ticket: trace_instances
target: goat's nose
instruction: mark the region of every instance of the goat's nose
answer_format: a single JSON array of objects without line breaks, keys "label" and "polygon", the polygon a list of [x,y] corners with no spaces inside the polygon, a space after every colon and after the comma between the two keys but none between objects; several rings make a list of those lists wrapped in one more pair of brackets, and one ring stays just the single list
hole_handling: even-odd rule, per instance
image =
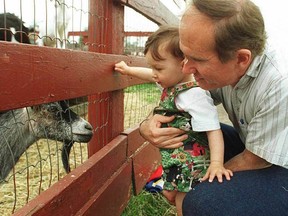
[{"label": "goat's nose", "polygon": [[85,125],[85,129],[90,130],[92,131],[93,129],[92,125],[89,123]]}]

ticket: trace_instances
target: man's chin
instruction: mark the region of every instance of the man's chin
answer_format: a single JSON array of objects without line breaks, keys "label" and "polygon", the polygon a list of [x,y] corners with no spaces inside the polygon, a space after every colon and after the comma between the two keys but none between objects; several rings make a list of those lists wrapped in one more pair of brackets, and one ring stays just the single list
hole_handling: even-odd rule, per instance
[{"label": "man's chin", "polygon": [[199,87],[203,89],[208,90],[207,87],[210,85],[208,83],[203,80],[198,80],[197,83]]},{"label": "man's chin", "polygon": [[212,90],[219,87],[217,87],[217,86],[210,83],[207,83],[207,82],[203,80],[199,80],[197,83],[199,87],[205,90]]}]

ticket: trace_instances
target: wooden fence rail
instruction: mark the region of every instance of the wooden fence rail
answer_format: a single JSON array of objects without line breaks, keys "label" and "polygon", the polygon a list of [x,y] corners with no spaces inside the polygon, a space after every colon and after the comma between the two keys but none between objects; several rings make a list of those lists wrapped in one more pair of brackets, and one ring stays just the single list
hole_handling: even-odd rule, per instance
[{"label": "wooden fence rail", "polygon": [[[113,71],[114,63],[120,60],[125,60],[132,65],[145,66],[145,62],[143,58],[119,55],[123,53],[124,21],[124,5],[131,7],[157,24],[178,24],[178,19],[157,0],[108,0],[99,7],[98,0],[90,0],[90,9],[108,18],[105,22],[100,20],[96,22],[91,18],[89,22],[88,39],[90,52],[74,51],[20,44],[14,44],[7,42],[0,42],[0,66],[1,70],[0,77],[1,82],[0,89],[0,111],[7,110],[39,104],[85,96],[92,98],[100,97],[107,93],[111,99],[109,106],[113,109],[104,112],[109,112],[109,127],[107,138],[103,147],[94,138],[89,144],[89,159],[47,190],[42,193],[13,215],[88,215],[111,216],[120,215],[127,203],[132,193],[136,194],[140,192],[151,172],[155,169],[159,162],[159,151],[144,141],[139,134],[137,127],[123,132],[123,120],[117,121],[112,119],[123,118],[123,89],[129,86],[142,83],[142,81],[134,78],[119,75]],[[95,121],[95,115],[103,115],[103,113],[96,113],[92,102],[89,106],[89,119],[94,127],[99,123]],[[109,46],[95,46],[95,44],[109,44]],[[102,32],[96,29],[98,25],[102,26]]]}]

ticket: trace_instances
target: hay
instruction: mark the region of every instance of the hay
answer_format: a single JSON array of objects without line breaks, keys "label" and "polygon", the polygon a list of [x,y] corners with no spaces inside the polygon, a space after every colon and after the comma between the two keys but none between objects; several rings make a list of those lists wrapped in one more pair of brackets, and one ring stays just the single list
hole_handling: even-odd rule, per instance
[{"label": "hay", "polygon": [[[42,139],[30,146],[25,153],[21,156],[14,169],[8,176],[5,183],[0,183],[0,216],[10,216],[12,213],[21,208],[42,192],[46,190],[66,175],[61,159],[61,155],[62,143],[46,139]],[[159,96],[159,92],[153,83],[152,85],[147,88],[149,92],[144,92],[137,87],[133,92],[125,92],[124,105],[124,127],[125,129],[133,127],[146,118],[154,107],[158,104]],[[69,163],[72,171],[88,159],[88,151],[86,143],[74,143],[73,147],[71,150]],[[79,115],[87,119],[87,104],[82,107],[76,106],[75,112]]]},{"label": "hay", "polygon": [[[0,184],[0,211],[1,215],[11,215],[16,210],[24,206],[29,201],[34,198],[43,191],[47,189],[66,175],[66,173],[63,167],[61,159],[61,153],[62,143],[54,141],[42,139],[30,146],[24,154],[20,158],[18,162],[7,178],[7,182]],[[87,143],[76,143],[75,142],[70,154],[70,158],[69,162],[72,170],[74,169],[84,162],[88,158]]]}]

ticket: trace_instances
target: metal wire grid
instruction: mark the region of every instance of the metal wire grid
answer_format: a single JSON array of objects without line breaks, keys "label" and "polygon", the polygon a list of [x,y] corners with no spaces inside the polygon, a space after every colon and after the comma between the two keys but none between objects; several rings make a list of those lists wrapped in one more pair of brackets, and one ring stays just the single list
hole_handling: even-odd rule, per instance
[{"label": "metal wire grid", "polygon": [[[13,4],[17,8],[14,12],[21,20],[28,24],[24,10],[29,5],[32,18],[28,27],[34,30],[28,34],[31,43],[41,45],[41,42],[54,42],[51,46],[58,48],[69,48],[86,50],[90,40],[87,40],[88,16],[92,16],[96,19],[100,19],[105,20],[105,18],[89,12],[85,7],[88,1],[58,0],[0,0],[0,5],[4,13],[9,12],[9,4]],[[45,139],[41,139],[36,142],[28,149],[24,153],[6,179],[0,183],[0,211],[1,215],[10,215],[16,210],[22,207],[29,201],[48,188],[64,176],[65,172],[61,163],[61,152],[62,142]],[[125,97],[124,101],[125,113],[124,115],[125,129],[133,127],[147,117],[151,111],[158,103],[160,93],[154,84],[146,84],[142,85],[134,86],[125,89]],[[75,143],[70,154],[70,163],[72,170],[83,163],[87,158],[87,144],[81,143]],[[72,108],[79,115],[87,119],[87,99],[77,99],[69,105],[78,104]],[[57,21],[61,19],[64,24],[68,18],[67,14],[70,14],[69,18],[72,23],[69,30],[67,26],[62,26],[62,32],[65,35],[59,36],[56,30],[60,28]],[[145,39],[141,38],[136,38],[136,46],[137,50],[129,50],[130,54],[134,52],[141,53]],[[102,124],[94,128],[94,133],[100,131],[107,126],[107,117],[103,117]],[[21,27],[15,31],[5,26],[0,26],[0,32],[4,29],[14,34],[18,32],[24,33]],[[37,14],[39,14],[39,3],[44,12],[40,15],[46,19],[41,23],[37,21]],[[55,32],[54,36],[49,34],[48,23],[51,22]],[[21,122],[14,116],[14,125],[17,126],[25,123]],[[60,7],[62,11],[62,18],[57,14]],[[48,4],[52,4],[52,11],[48,9]],[[27,120],[32,123],[38,121],[35,119]],[[4,141],[5,139],[2,132],[0,135]],[[42,31],[40,35],[40,24],[42,25]],[[49,14],[54,11],[54,17]],[[100,101],[94,101],[91,103],[100,103]],[[81,3],[77,7],[75,2]],[[76,17],[80,22],[76,24]],[[28,109],[24,109],[26,113],[29,113]],[[0,126],[0,130],[4,128],[4,126]],[[92,45],[99,46],[99,44],[93,44]],[[110,100],[107,97],[105,101]]]},{"label": "metal wire grid", "polygon": [[[51,140],[47,138],[43,138],[33,143],[23,154],[16,163],[15,159],[13,168],[5,179],[0,180],[0,211],[1,215],[9,215],[19,208],[25,205],[29,201],[58,181],[66,174],[61,161],[62,142]],[[34,116],[34,118],[30,108],[23,108],[20,113],[19,110],[10,110],[11,114],[10,125],[3,123],[0,126],[0,132],[2,151],[5,146],[12,153],[5,156],[9,157],[16,149],[11,147],[11,140],[15,141],[16,138],[19,145],[25,145],[25,142],[29,142],[27,134],[24,134],[22,129],[24,126],[35,125],[39,119]],[[69,163],[72,169],[74,169],[84,162],[88,158],[87,143],[74,143],[70,155]],[[71,102],[78,104],[72,107],[73,110],[85,119],[87,119],[87,102],[83,102],[83,98],[75,99]],[[30,136],[35,136],[36,131],[30,130]],[[25,120],[23,116],[29,117]],[[63,112],[67,112],[67,110],[63,110]],[[24,121],[20,121],[21,117]]]},{"label": "metal wire grid", "polygon": [[[87,39],[88,21],[88,17],[92,16],[97,19],[103,19],[99,16],[88,12],[88,0],[10,0],[0,0],[0,13],[4,15],[3,17],[4,23],[0,23],[0,32],[7,32],[14,35],[18,33],[22,33],[29,37],[31,44],[61,48],[84,50],[86,50],[89,43]],[[9,13],[16,15],[23,23],[25,27],[29,28],[29,32],[23,30],[21,26],[17,26],[12,29],[5,22]]]}]

